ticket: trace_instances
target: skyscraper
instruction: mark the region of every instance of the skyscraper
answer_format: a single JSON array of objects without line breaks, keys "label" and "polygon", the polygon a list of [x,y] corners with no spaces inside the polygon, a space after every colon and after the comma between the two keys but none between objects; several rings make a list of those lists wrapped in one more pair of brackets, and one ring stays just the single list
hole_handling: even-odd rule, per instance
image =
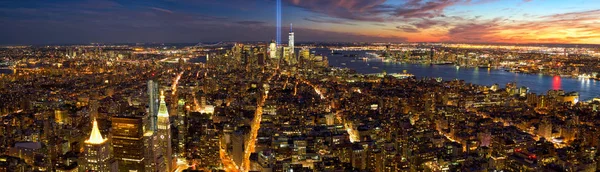
[{"label": "skyscraper", "polygon": [[156,117],[158,109],[158,86],[159,88],[158,83],[152,80],[148,80],[148,92],[149,102],[148,106],[149,112],[148,117],[149,125],[147,126],[150,130],[155,131],[156,131],[156,123],[157,117]]},{"label": "skyscraper", "polygon": [[185,100],[182,98],[181,100],[180,98],[178,102],[177,115],[178,113],[177,120],[176,124],[178,132],[178,141],[177,139],[178,147],[178,157],[184,157],[185,150],[185,146],[188,127],[187,129],[187,119],[185,109]]},{"label": "skyscraper", "polygon": [[144,141],[143,125],[144,125],[142,117],[112,117],[112,131],[113,153],[115,158],[118,162],[119,166],[119,171],[145,171],[145,151],[150,148],[145,146]]},{"label": "skyscraper", "polygon": [[552,123],[549,118],[544,118],[539,125],[538,131],[538,135],[547,139],[547,140],[552,139],[552,130],[553,128]]},{"label": "skyscraper", "polygon": [[277,58],[277,46],[275,41],[273,40],[272,40],[269,46],[269,57],[272,58]]},{"label": "skyscraper", "polygon": [[111,144],[107,140],[103,138],[99,130],[98,125],[96,120],[94,118],[92,130],[89,138],[84,143],[84,151],[80,161],[80,171],[88,171],[107,172],[116,171],[117,164],[111,157],[109,145]]},{"label": "skyscraper", "polygon": [[293,56],[294,52],[294,37],[293,26],[294,25],[290,24],[289,40],[288,47],[289,45],[289,50],[290,52],[289,51],[290,56]]},{"label": "skyscraper", "polygon": [[171,132],[170,127],[169,116],[166,103],[164,99],[165,99],[164,93],[161,91],[160,99],[160,103],[158,113],[158,128],[157,133],[158,131],[159,140],[158,144],[163,153],[163,158],[165,162],[167,171],[171,171],[172,164],[171,157],[172,153],[171,144]]},{"label": "skyscraper", "polygon": [[231,151],[232,159],[235,163],[236,164],[242,164],[243,162],[243,157],[244,153],[245,143],[244,141],[246,140],[248,135],[248,131],[247,130],[239,129],[234,132],[231,138],[232,147],[231,145],[232,150]]}]

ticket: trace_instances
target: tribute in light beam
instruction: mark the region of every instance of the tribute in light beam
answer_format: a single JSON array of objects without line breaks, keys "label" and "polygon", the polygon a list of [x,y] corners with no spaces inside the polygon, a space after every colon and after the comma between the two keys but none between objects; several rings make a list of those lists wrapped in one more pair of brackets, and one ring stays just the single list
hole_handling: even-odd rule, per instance
[{"label": "tribute in light beam", "polygon": [[276,23],[277,27],[276,36],[276,41],[277,45],[280,45],[281,43],[281,15],[282,11],[281,6],[281,0],[277,0],[276,5]]}]

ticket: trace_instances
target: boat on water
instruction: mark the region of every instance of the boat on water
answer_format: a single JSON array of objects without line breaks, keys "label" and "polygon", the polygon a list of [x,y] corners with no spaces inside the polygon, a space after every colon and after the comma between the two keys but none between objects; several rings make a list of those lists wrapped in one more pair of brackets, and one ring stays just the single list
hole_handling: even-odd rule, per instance
[{"label": "boat on water", "polygon": [[345,63],[341,63],[341,65],[345,66],[347,64]]},{"label": "boat on water", "polygon": [[367,52],[366,54],[372,56],[376,58],[382,58],[379,54],[371,52]]},{"label": "boat on water", "polygon": [[379,67],[373,66],[375,67],[371,67],[374,69],[379,69]]},{"label": "boat on water", "polygon": [[402,79],[410,77],[414,77],[414,75],[407,73],[394,73],[390,74],[391,76]]},{"label": "boat on water", "polygon": [[351,60],[351,62],[356,62],[356,60]]}]

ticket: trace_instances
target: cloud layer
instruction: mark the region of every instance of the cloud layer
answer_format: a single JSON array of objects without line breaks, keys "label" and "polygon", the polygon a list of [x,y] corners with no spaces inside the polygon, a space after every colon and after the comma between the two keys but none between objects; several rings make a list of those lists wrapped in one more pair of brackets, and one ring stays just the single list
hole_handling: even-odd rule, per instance
[{"label": "cloud layer", "polygon": [[[516,13],[525,10],[516,8],[527,3],[533,3],[532,0],[517,1],[503,10],[507,15],[493,17],[477,15],[471,15],[472,11],[461,11],[448,14],[447,11],[454,8],[483,6],[491,4],[506,3],[498,0],[406,0],[396,1],[374,0],[330,0],[326,1],[316,0],[288,0],[287,2],[295,7],[318,14],[319,18],[330,17],[326,20],[306,19],[320,23],[341,23],[335,21],[342,21],[356,25],[367,25],[363,23],[396,23],[393,27],[381,29],[388,35],[393,35],[405,37],[414,42],[426,41],[445,42],[496,42],[519,43],[594,43],[600,41],[600,10],[583,10],[561,13],[537,15],[532,15],[527,13]],[[375,34],[378,31],[370,31]],[[552,10],[545,9],[550,13]],[[523,16],[514,16],[518,14]]]},{"label": "cloud layer", "polygon": [[[285,22],[294,22],[297,41],[356,42],[488,42],[531,43],[600,43],[600,10],[586,8],[587,5],[577,4],[568,10],[558,5],[551,5],[545,9],[532,8],[549,2],[526,0],[503,1],[497,0],[284,0]],[[28,1],[0,1],[0,24],[2,28],[0,44],[88,43],[93,42],[202,42],[225,41],[268,41],[275,37],[273,0],[205,0],[201,1],[183,0],[154,0],[140,1],[90,0],[80,1],[58,0],[53,2],[43,1],[32,3]]]}]

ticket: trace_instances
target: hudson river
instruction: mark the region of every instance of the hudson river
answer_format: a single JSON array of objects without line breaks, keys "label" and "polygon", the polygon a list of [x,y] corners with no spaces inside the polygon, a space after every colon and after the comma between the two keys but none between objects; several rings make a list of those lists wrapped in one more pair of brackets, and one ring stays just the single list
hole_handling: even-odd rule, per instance
[{"label": "hudson river", "polygon": [[458,68],[453,65],[406,64],[401,64],[388,62],[384,62],[380,59],[376,58],[363,59],[363,57],[369,57],[365,51],[346,51],[342,52],[338,51],[333,55],[328,49],[315,49],[316,52],[327,56],[331,66],[352,69],[359,73],[367,74],[374,73],[378,73],[384,70],[388,73],[401,73],[405,70],[418,78],[429,77],[440,77],[444,80],[449,80],[458,79],[470,83],[481,85],[490,86],[497,83],[502,87],[511,82],[516,82],[519,87],[524,86],[528,87],[531,92],[539,94],[546,94],[548,90],[557,90],[561,89],[567,92],[576,91],[580,96],[580,100],[585,101],[590,100],[595,97],[600,97],[600,81],[589,79],[567,78],[556,76],[552,76],[533,74],[514,73],[496,69],[480,68],[468,68],[462,67]]}]

